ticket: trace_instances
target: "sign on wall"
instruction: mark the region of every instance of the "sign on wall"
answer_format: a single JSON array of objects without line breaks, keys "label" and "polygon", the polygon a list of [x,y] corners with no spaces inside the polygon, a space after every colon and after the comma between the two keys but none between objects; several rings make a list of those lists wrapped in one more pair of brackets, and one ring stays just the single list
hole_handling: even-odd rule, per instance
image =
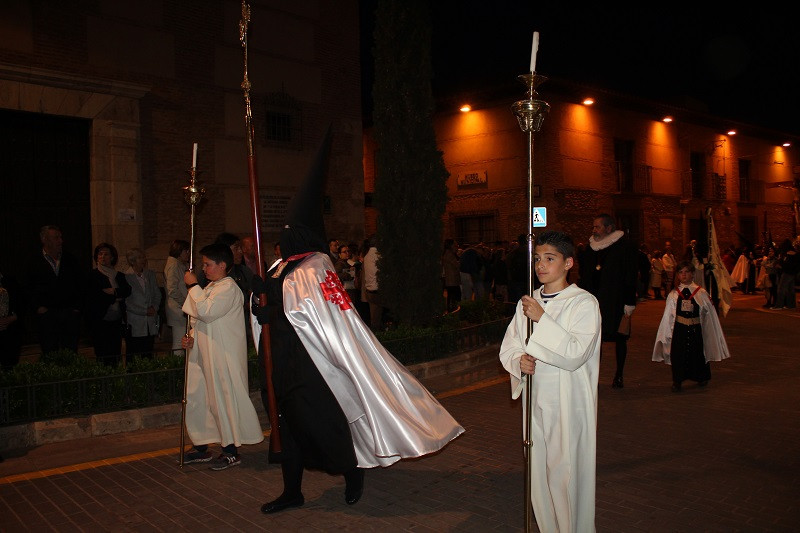
[{"label": "sign on wall", "polygon": [[488,183],[488,173],[485,169],[481,171],[476,171],[461,173],[458,174],[457,181],[457,186],[460,188],[476,186],[487,185]]},{"label": "sign on wall", "polygon": [[533,227],[547,227],[547,216],[546,207],[534,207],[532,213],[532,223]]},{"label": "sign on wall", "polygon": [[284,226],[288,207],[291,197],[282,195],[260,193],[260,208],[261,226],[262,230],[280,232]]}]

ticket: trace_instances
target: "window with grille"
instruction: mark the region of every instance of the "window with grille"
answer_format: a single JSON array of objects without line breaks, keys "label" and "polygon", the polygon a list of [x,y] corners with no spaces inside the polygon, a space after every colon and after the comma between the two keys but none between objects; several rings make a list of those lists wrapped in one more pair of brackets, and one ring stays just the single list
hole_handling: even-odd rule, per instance
[{"label": "window with grille", "polygon": [[461,243],[470,243],[468,244],[493,242],[497,239],[496,234],[496,224],[494,215],[483,215],[481,216],[470,216],[460,217],[456,219],[456,238]]},{"label": "window with grille", "polygon": [[266,94],[264,110],[264,143],[270,146],[298,150],[302,150],[302,109],[299,102],[284,92]]},{"label": "window with grille", "polygon": [[691,198],[703,198],[704,186],[704,179],[706,175],[706,157],[704,152],[691,152],[690,157]]},{"label": "window with grille", "polygon": [[615,167],[618,192],[633,192],[634,188],[634,166],[633,162],[634,146],[634,141],[630,140],[615,138],[614,143]]},{"label": "window with grille", "polygon": [[287,143],[291,142],[292,138],[292,115],[285,113],[267,111],[266,118],[266,137],[268,141],[282,142]]},{"label": "window with grille", "polygon": [[739,159],[739,187],[740,201],[745,202],[750,201],[750,166],[751,161],[744,159]]}]

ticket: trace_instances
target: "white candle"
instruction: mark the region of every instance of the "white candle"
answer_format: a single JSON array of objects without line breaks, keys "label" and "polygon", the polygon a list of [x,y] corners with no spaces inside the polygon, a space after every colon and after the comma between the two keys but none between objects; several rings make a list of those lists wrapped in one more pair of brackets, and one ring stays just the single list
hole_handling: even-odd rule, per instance
[{"label": "white candle", "polygon": [[535,73],[536,59],[538,49],[539,39],[539,32],[533,32],[533,37],[531,53],[530,66],[530,72]]},{"label": "white candle", "polygon": [[198,143],[197,145],[196,141],[193,145],[192,167],[192,168],[196,168]]}]

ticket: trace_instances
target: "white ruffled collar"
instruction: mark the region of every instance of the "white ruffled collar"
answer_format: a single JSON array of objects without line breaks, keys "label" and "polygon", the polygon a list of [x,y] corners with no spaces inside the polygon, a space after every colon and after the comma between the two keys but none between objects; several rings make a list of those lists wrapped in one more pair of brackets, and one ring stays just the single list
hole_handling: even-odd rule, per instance
[{"label": "white ruffled collar", "polygon": [[589,243],[592,250],[597,251],[604,249],[610,246],[616,242],[624,236],[624,232],[620,230],[616,230],[609,234],[598,240],[595,239],[593,234],[589,239]]}]

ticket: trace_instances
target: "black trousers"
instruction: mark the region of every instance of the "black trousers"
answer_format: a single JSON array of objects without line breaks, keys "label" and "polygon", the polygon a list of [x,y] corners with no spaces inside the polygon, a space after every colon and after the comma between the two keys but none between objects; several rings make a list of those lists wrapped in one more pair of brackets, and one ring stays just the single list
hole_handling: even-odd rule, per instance
[{"label": "black trousers", "polygon": [[617,332],[614,338],[615,344],[616,368],[615,377],[623,378],[624,368],[627,356],[627,344],[629,336],[618,333]]},{"label": "black trousers", "polygon": [[146,336],[136,337],[130,336],[126,337],[126,353],[128,357],[133,356],[139,356],[153,358],[153,353],[155,336],[151,335]]}]

